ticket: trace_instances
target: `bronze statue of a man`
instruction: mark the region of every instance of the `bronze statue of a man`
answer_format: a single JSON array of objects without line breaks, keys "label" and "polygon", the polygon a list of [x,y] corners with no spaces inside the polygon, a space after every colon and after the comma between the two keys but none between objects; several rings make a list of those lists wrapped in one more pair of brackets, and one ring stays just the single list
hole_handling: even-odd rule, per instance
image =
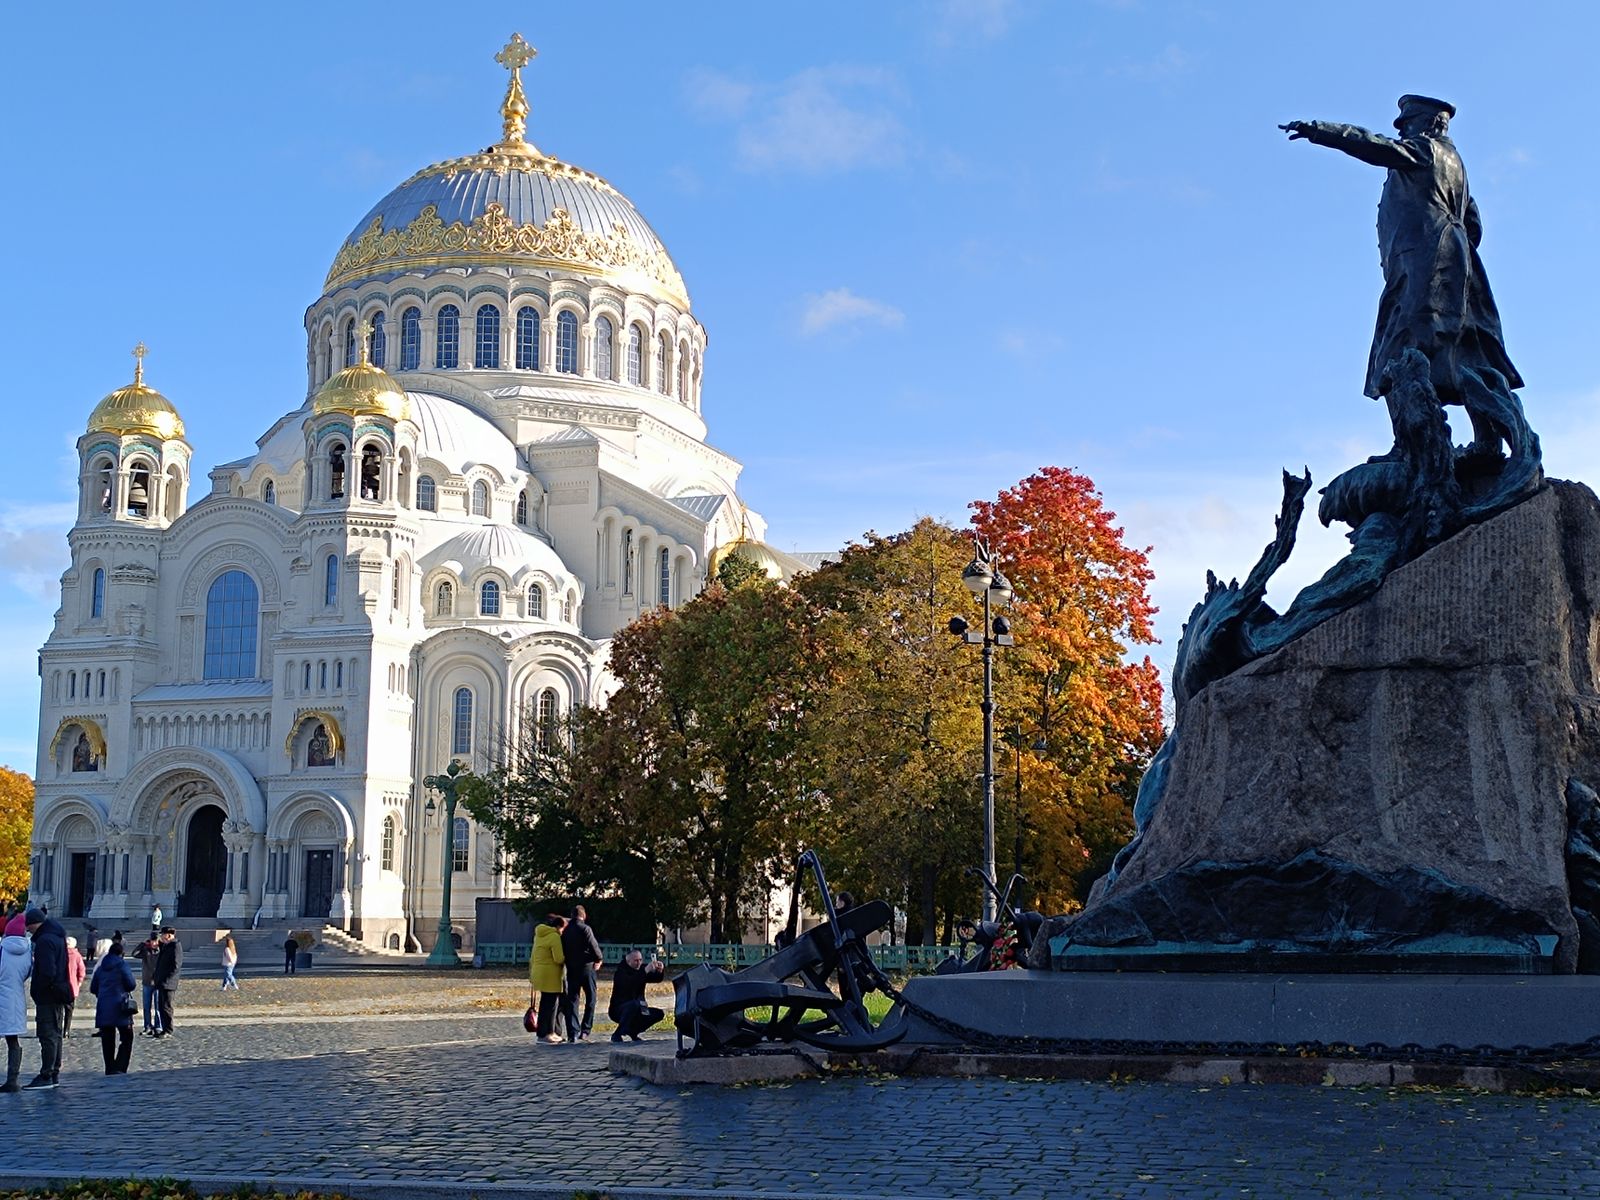
[{"label": "bronze statue of a man", "polygon": [[1335,148],[1362,161],[1388,169],[1377,218],[1384,284],[1364,390],[1373,399],[1385,394],[1384,369],[1410,347],[1421,351],[1431,363],[1432,383],[1442,403],[1467,405],[1480,444],[1505,431],[1485,428],[1479,403],[1468,403],[1480,383],[1503,402],[1523,381],[1505,351],[1499,316],[1477,248],[1483,234],[1478,209],[1470,195],[1464,167],[1447,131],[1455,106],[1427,96],[1405,95],[1399,99],[1398,140],[1349,124],[1297,120],[1281,126],[1291,137]]}]

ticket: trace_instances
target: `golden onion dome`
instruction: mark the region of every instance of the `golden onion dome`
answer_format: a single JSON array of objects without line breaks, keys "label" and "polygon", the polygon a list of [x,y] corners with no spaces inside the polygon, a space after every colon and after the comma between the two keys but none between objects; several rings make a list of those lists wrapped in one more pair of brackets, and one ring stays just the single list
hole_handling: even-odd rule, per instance
[{"label": "golden onion dome", "polygon": [[143,383],[142,360],[147,350],[141,342],[133,352],[136,359],[135,377],[131,384],[113,391],[98,403],[89,417],[87,431],[93,433],[106,433],[118,436],[137,434],[151,435],[163,440],[182,438],[185,431],[183,422],[175,406],[163,395]]},{"label": "golden onion dome", "polygon": [[782,582],[786,574],[783,563],[766,543],[742,536],[717,548],[711,557],[710,573],[713,578],[726,559],[737,557],[761,570],[769,579]]},{"label": "golden onion dome", "polygon": [[360,362],[336,372],[317,391],[313,400],[313,413],[318,416],[333,413],[347,414],[353,417],[378,416],[397,422],[409,418],[410,403],[402,386],[383,369],[371,363],[368,350],[370,333],[362,341]]}]

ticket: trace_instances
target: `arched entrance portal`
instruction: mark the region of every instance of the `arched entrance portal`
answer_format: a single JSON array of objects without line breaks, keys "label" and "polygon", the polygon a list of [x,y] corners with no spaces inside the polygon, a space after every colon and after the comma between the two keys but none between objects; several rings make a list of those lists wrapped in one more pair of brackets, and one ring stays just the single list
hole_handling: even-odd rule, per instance
[{"label": "arched entrance portal", "polygon": [[198,808],[190,818],[186,841],[184,887],[179,897],[178,916],[214,918],[218,913],[225,884],[227,856],[222,834],[225,813],[219,806],[209,804]]}]

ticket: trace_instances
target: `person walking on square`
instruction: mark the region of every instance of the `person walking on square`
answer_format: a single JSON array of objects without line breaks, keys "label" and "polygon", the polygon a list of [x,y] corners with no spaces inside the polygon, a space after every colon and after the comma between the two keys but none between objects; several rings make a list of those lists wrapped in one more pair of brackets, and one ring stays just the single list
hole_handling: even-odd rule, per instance
[{"label": "person walking on square", "polygon": [[284,968],[284,974],[291,975],[296,973],[296,959],[299,949],[298,941],[291,935],[286,940],[283,945],[285,957]]},{"label": "person walking on square", "polygon": [[175,1033],[174,1012],[175,992],[179,985],[181,977],[182,949],[173,926],[164,926],[161,931],[154,975],[161,1028],[154,1036],[158,1038],[170,1037]]},{"label": "person walking on square", "polygon": [[157,940],[159,935],[162,924],[162,909],[158,903],[152,909],[150,936],[152,941]]},{"label": "person walking on square", "polygon": [[529,969],[530,984],[538,996],[536,1034],[539,1041],[559,1044],[563,1039],[553,1031],[558,1007],[564,1000],[565,992],[563,984],[562,967],[565,960],[561,935],[567,919],[557,914],[550,914],[542,924],[536,928]]},{"label": "person walking on square", "polygon": [[0,1092],[14,1093],[21,1091],[19,1080],[23,1053],[19,1039],[28,1033],[26,984],[32,972],[33,955],[22,914],[17,914],[6,923],[0,943],[0,1035],[6,1040],[7,1070],[4,1084],[0,1086]]},{"label": "person walking on square", "polygon": [[130,1064],[133,1039],[131,1001],[136,984],[132,970],[124,957],[122,941],[114,940],[106,954],[101,959],[89,984],[89,990],[96,998],[95,1023],[101,1042],[106,1075],[126,1074]]},{"label": "person walking on square", "polygon": [[36,1028],[40,1044],[41,1064],[39,1074],[25,1086],[29,1089],[46,1089],[58,1086],[64,1039],[66,1006],[73,1000],[67,968],[66,936],[60,923],[38,909],[29,909],[24,916],[25,927],[33,942],[33,969],[30,990],[35,1006]]},{"label": "person walking on square", "polygon": [[664,979],[665,966],[658,960],[653,959],[645,966],[642,954],[638,949],[630,949],[615,970],[608,1013],[618,1026],[611,1038],[611,1042],[620,1042],[627,1038],[641,1042],[641,1033],[664,1018],[663,1010],[649,1006],[645,998],[646,986]]},{"label": "person walking on square", "polygon": [[85,961],[77,946],[77,938],[68,935],[65,940],[66,948],[68,979],[73,999],[66,1006],[64,1020],[63,1037],[70,1037],[73,1015],[77,998],[88,973]]},{"label": "person walking on square", "polygon": [[222,979],[221,990],[225,991],[229,989],[240,990],[235,975],[238,959],[238,954],[234,938],[230,935],[225,937],[222,952]]},{"label": "person walking on square", "polygon": [[152,1036],[160,1029],[159,1016],[156,1004],[156,990],[154,980],[155,966],[159,952],[159,945],[153,936],[143,941],[134,951],[134,957],[140,961],[140,971],[143,1005],[143,1035]]},{"label": "person walking on square", "polygon": [[[562,1009],[568,1041],[588,1041],[592,1030],[597,991],[596,966],[604,961],[596,935],[586,921],[586,911],[583,905],[576,905],[568,922],[560,935],[565,959],[566,986],[562,1002]],[[578,1017],[577,1004],[580,991],[585,999],[581,1022]]]}]

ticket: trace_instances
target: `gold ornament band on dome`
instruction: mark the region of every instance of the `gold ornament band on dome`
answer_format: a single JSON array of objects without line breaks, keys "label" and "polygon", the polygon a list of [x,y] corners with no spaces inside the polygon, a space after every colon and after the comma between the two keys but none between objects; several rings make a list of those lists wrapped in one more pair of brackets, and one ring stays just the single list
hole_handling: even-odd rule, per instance
[{"label": "gold ornament band on dome", "polygon": [[447,225],[437,215],[437,205],[427,205],[405,229],[384,230],[381,215],[354,241],[341,248],[326,278],[325,291],[388,266],[403,269],[436,258],[448,266],[458,255],[496,258],[510,257],[539,259],[552,265],[585,268],[600,273],[637,272],[663,288],[673,300],[688,308],[688,296],[681,276],[664,253],[645,251],[619,222],[605,235],[583,231],[564,208],[553,209],[545,225],[515,225],[500,204],[492,203],[468,225],[459,220]]},{"label": "gold ornament band on dome", "polygon": [[88,739],[90,750],[101,762],[105,762],[107,755],[107,743],[103,732],[97,721],[88,716],[70,716],[63,719],[57,729],[50,744],[48,753],[51,758],[55,756],[65,733],[72,727],[80,728]]},{"label": "gold ornament band on dome", "polygon": [[316,721],[322,723],[328,736],[331,753],[336,757],[342,753],[344,742],[342,732],[336,717],[324,710],[306,709],[299,712],[292,723],[284,744],[285,752],[292,764],[294,759],[294,742],[296,735],[302,726],[309,721]]}]

